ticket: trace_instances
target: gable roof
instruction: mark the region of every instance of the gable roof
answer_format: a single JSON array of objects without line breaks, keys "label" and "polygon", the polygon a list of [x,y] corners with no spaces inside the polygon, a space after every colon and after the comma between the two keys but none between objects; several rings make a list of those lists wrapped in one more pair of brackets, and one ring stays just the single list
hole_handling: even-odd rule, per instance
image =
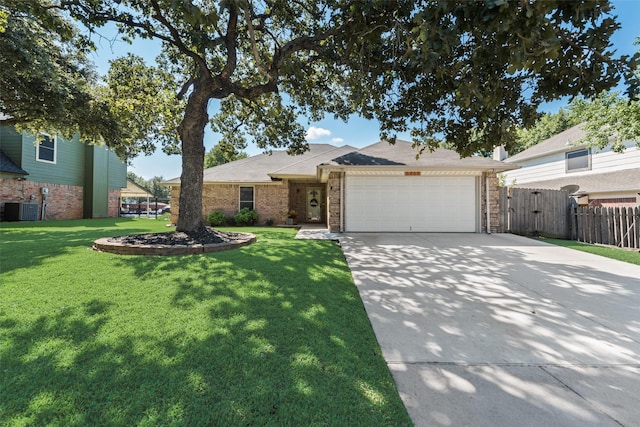
[{"label": "gable roof", "polygon": [[[356,149],[350,146],[338,147],[328,144],[309,144],[309,150],[300,155],[289,155],[285,150],[275,150],[270,153],[264,153],[205,169],[203,175],[204,182],[253,183],[262,183],[271,182],[275,179],[293,176],[315,176],[317,165],[327,161],[345,151],[352,151]],[[166,184],[180,184],[180,177],[165,181]]]},{"label": "gable roof", "polygon": [[583,146],[580,142],[585,136],[585,132],[582,128],[583,122],[566,130],[527,149],[511,157],[507,158],[503,161],[512,163],[555,153],[570,151],[574,150]]},{"label": "gable roof", "polygon": [[621,192],[632,191],[640,193],[640,168],[622,170],[602,173],[573,176],[569,176],[548,180],[513,185],[516,187],[538,189],[553,189],[558,190],[568,186],[576,186],[574,194],[604,193],[609,192],[617,193]]},{"label": "gable roof", "polygon": [[[328,144],[309,144],[309,150],[302,155],[292,156],[285,151],[279,150],[260,154],[206,169],[203,174],[204,183],[210,182],[223,183],[265,183],[287,178],[314,179],[318,176],[318,169],[337,169],[369,167],[414,168],[450,171],[494,171],[498,172],[517,168],[518,166],[478,156],[462,158],[454,150],[438,149],[432,152],[425,152],[416,160],[417,151],[410,142],[398,140],[394,145],[381,141],[359,150],[348,145],[339,147]],[[180,177],[163,182],[167,184],[180,184]]]},{"label": "gable roof", "polygon": [[327,150],[317,154],[318,155],[305,156],[307,155],[300,156],[299,160],[294,158],[294,162],[286,166],[269,173],[270,176],[274,178],[285,178],[305,176],[313,176],[315,177],[318,165],[330,161],[331,158],[338,157],[350,152],[353,152],[356,148],[347,145],[340,147],[329,145],[332,149]]},{"label": "gable roof", "polygon": [[490,170],[501,171],[515,169],[516,166],[480,156],[462,157],[455,151],[441,148],[431,152],[425,151],[417,158],[418,151],[410,141],[396,140],[395,145],[385,141],[380,141],[355,152],[349,153],[338,158],[334,158],[328,166],[332,166],[345,168],[352,167],[376,167],[381,166],[392,167],[413,167],[422,169],[447,170]]},{"label": "gable roof", "polygon": [[135,183],[131,179],[127,178],[126,183],[127,181],[127,186],[121,189],[121,197],[146,197],[148,198],[153,196],[149,192]]},{"label": "gable roof", "polygon": [[21,175],[28,175],[30,174],[18,166],[0,149],[0,172]]}]

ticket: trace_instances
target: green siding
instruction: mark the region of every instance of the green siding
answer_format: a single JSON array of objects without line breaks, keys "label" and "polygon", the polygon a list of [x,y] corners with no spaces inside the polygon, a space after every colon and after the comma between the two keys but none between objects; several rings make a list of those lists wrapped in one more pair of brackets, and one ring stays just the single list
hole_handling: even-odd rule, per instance
[{"label": "green siding", "polygon": [[88,218],[108,217],[108,152],[100,147],[92,146],[85,146],[85,172],[84,203],[84,217]]},{"label": "green siding", "polygon": [[84,184],[84,159],[85,145],[80,142],[76,136],[71,142],[58,137],[56,147],[56,163],[41,162],[36,160],[36,145],[34,136],[23,133],[23,144],[22,163],[21,167],[29,173],[28,179],[32,181],[53,183],[57,184],[81,186]]},{"label": "green siding", "polygon": [[109,151],[109,158],[108,181],[108,186],[110,190],[120,189],[126,187],[127,171],[127,167],[126,163],[119,159],[117,155],[113,151]]},{"label": "green siding", "polygon": [[0,149],[18,166],[26,170],[22,164],[22,136],[12,127],[4,126],[0,126]]},{"label": "green siding", "polygon": [[28,181],[65,185],[79,186],[84,188],[84,197],[83,208],[84,216],[88,218],[107,217],[109,213],[109,190],[114,190],[126,187],[126,163],[122,161],[110,150],[103,146],[92,146],[81,143],[76,136],[70,141],[58,138],[56,144],[56,159],[55,163],[36,161],[36,150],[35,137],[26,133],[17,133],[13,127],[7,126],[0,126],[0,145],[5,153],[17,165],[29,173],[27,177]]}]

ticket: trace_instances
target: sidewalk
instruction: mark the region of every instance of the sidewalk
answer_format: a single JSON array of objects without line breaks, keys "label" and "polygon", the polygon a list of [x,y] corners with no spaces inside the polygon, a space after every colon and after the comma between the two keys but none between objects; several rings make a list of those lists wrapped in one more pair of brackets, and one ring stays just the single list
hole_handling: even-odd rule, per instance
[{"label": "sidewalk", "polygon": [[303,224],[295,237],[297,239],[324,240],[332,240],[336,241],[339,240],[339,233],[334,233],[330,232],[325,224]]}]

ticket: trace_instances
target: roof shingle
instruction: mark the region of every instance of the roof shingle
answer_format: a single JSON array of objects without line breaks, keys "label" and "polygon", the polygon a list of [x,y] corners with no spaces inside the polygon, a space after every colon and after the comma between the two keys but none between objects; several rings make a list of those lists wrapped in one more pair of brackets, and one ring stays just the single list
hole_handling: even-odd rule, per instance
[{"label": "roof shingle", "polygon": [[0,150],[0,172],[7,173],[22,175],[28,175],[30,174],[15,164],[4,152]]}]

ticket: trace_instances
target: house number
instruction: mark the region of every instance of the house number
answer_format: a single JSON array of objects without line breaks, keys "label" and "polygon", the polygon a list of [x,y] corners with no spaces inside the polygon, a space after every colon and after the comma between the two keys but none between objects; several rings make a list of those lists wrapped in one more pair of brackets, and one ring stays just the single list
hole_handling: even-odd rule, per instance
[{"label": "house number", "polygon": [[405,171],[404,174],[406,176],[420,176],[421,174],[421,172],[419,171]]}]

